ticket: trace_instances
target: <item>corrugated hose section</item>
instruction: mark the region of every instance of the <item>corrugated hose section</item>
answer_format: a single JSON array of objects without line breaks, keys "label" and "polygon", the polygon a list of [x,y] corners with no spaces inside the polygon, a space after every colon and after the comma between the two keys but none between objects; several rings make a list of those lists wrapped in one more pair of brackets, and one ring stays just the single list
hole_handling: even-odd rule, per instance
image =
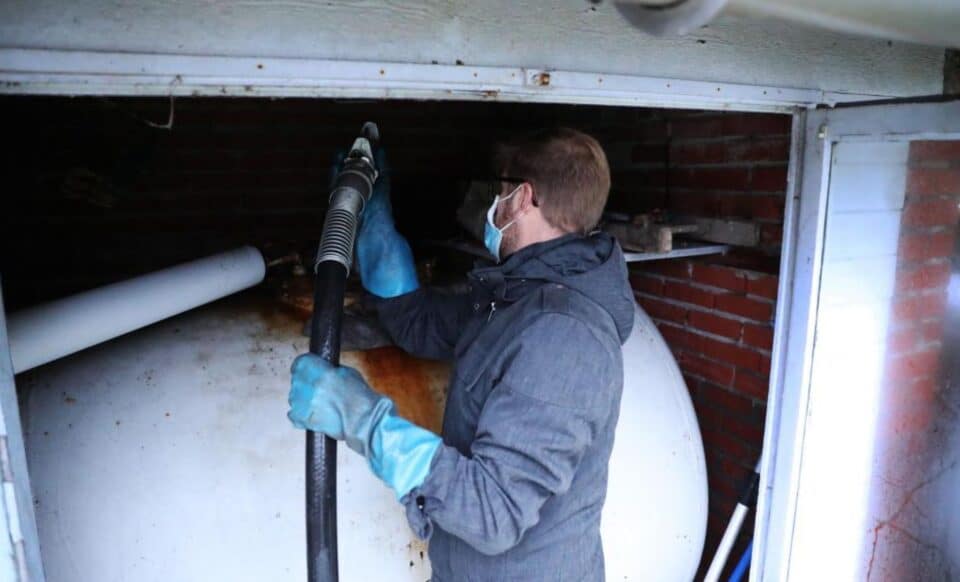
[{"label": "corrugated hose section", "polygon": [[326,216],[319,250],[317,263],[329,260],[335,261],[343,265],[349,272],[352,261],[352,254],[356,230],[357,214],[344,208],[330,208]]}]

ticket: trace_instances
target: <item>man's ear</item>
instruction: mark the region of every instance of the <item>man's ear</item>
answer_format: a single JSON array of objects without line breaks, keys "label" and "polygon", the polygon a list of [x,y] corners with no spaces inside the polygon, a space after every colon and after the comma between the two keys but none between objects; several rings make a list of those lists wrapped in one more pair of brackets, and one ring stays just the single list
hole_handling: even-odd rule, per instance
[{"label": "man's ear", "polygon": [[519,210],[525,210],[534,207],[534,193],[532,184],[525,182],[521,186],[521,191],[518,192],[521,205]]}]

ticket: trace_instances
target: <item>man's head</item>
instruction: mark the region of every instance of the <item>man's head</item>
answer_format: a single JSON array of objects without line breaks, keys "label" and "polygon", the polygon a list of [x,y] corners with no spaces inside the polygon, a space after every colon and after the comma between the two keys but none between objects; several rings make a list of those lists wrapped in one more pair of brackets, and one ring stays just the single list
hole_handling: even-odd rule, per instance
[{"label": "man's head", "polygon": [[584,133],[568,128],[557,128],[537,131],[499,145],[494,158],[495,171],[502,180],[500,193],[502,198],[514,194],[497,206],[494,224],[499,228],[514,222],[504,233],[500,256],[506,256],[526,246],[571,233],[587,234],[597,225],[606,203],[610,186],[609,166],[602,148],[595,139]]}]

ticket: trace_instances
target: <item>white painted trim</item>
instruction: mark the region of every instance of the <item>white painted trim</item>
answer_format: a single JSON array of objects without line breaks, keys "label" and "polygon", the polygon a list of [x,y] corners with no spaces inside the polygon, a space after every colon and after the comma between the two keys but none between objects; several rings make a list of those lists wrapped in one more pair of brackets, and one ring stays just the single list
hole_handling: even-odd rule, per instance
[{"label": "white painted trim", "polygon": [[0,49],[0,93],[18,94],[185,96],[189,95],[282,97],[297,96],[340,98],[390,98],[509,101],[723,109],[746,111],[789,111],[797,107],[874,99],[880,96],[801,89],[623,75],[613,75],[521,68],[382,63],[307,59],[200,56],[21,49]]},{"label": "white painted trim", "polygon": [[750,582],[761,581],[768,552],[778,550],[774,547],[768,548],[768,537],[771,526],[776,531],[778,524],[770,524],[772,495],[778,448],[777,437],[780,433],[785,355],[789,336],[791,310],[793,303],[793,272],[796,261],[797,237],[797,222],[800,204],[800,178],[801,162],[805,144],[805,132],[807,112],[800,111],[792,117],[791,140],[782,245],[769,385],[764,435],[762,447],[763,454],[757,466],[760,476],[756,514],[750,574]]},{"label": "white painted trim", "polygon": [[893,141],[935,139],[943,140],[960,138],[960,96],[950,101],[923,103],[910,103],[866,104],[842,108],[831,111],[826,115],[827,131],[826,137],[833,141]]},{"label": "white painted trim", "polygon": [[830,167],[824,160],[829,160],[832,143],[819,135],[827,112],[820,110],[807,113],[804,127],[795,127],[795,135],[803,133],[803,154],[798,163],[798,182],[791,206],[795,206],[796,218],[791,220],[789,228],[793,233],[784,241],[791,241],[793,247],[789,260],[781,262],[781,289],[788,284],[791,290],[787,307],[788,321],[776,331],[785,336],[778,347],[781,351],[772,358],[778,377],[768,401],[764,447],[766,454],[761,474],[761,491],[765,501],[762,525],[763,538],[757,537],[763,548],[756,574],[751,573],[751,580],[786,581],[792,544],[799,480],[803,436],[808,399],[826,212],[826,196]]},{"label": "white painted trim", "polygon": [[5,311],[3,306],[2,289],[0,284],[0,437],[0,447],[6,447],[0,454],[0,493],[3,497],[2,505],[7,515],[0,529],[0,535],[8,535],[16,572],[12,574],[0,569],[0,579],[21,582],[44,582],[44,575],[35,516],[33,498],[28,469],[14,375],[7,334]]}]

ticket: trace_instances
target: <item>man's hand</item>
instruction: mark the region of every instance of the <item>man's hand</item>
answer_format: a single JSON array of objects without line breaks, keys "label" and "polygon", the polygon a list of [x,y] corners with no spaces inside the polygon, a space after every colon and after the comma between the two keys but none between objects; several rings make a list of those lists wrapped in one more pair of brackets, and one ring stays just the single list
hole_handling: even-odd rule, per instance
[{"label": "man's hand", "polygon": [[290,406],[288,417],[297,428],[319,432],[337,440],[345,441],[350,448],[367,457],[367,437],[376,419],[378,403],[389,400],[371,390],[357,371],[348,367],[335,367],[325,360],[312,354],[304,354],[296,359],[292,367],[292,383],[288,401]]},{"label": "man's hand", "polygon": [[297,358],[293,363],[288,418],[298,428],[315,431],[345,442],[351,449],[366,457],[373,472],[396,492],[398,499],[423,482],[429,472],[431,461],[441,442],[438,436],[396,415],[393,402],[388,398],[373,391],[356,370],[348,367],[336,367],[314,354],[306,354]]},{"label": "man's hand", "polygon": [[412,254],[409,244],[397,231],[394,224],[390,199],[390,174],[383,148],[379,148],[376,154],[379,176],[370,199],[365,206],[357,239],[357,261],[362,284],[371,293],[382,298],[391,298],[416,290],[419,286]]}]

